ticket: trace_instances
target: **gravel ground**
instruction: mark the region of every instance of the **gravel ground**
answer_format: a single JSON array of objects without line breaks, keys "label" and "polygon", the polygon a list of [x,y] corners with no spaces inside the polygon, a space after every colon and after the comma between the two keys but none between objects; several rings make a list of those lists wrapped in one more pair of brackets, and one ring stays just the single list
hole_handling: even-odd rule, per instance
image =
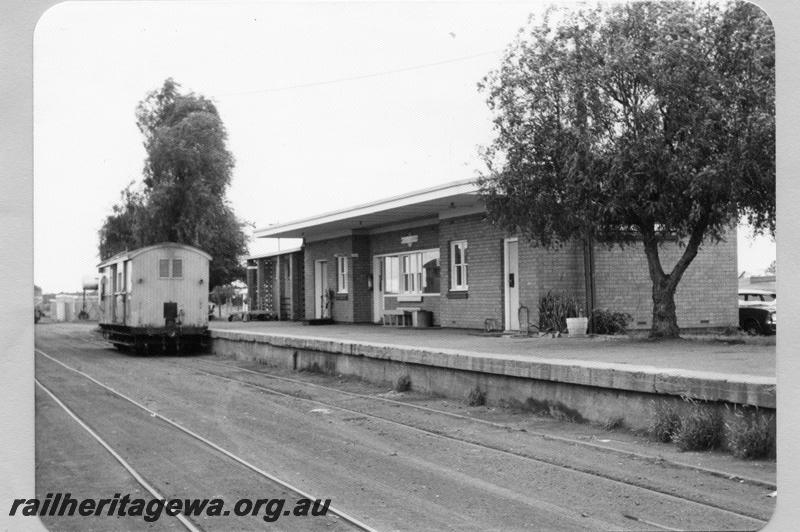
[{"label": "gravel ground", "polygon": [[[510,436],[464,421],[417,411],[392,414],[389,406],[352,401],[353,410],[366,409],[367,415],[312,404],[302,398],[318,393],[298,383],[283,390],[299,397],[283,397],[235,382],[225,381],[196,370],[204,358],[154,359],[123,355],[91,341],[86,328],[57,325],[37,328],[37,348],[89,374],[277,476],[320,497],[331,497],[334,505],[381,530],[653,529],[652,522],[682,529],[759,529],[757,521],[605,478],[609,476],[656,487],[684,487],[686,494],[701,497],[706,489],[710,502],[750,510],[767,519],[775,502],[764,488],[661,465],[651,471],[643,463],[565,443],[547,442],[517,430]],[[140,469],[163,488],[200,497],[279,497],[236,466],[127,406],[87,380],[37,354],[37,378],[59,395]],[[64,480],[54,465],[67,458],[50,450],[37,457],[44,466],[37,469],[37,490],[47,492]],[[544,460],[560,460],[571,467],[596,465],[597,474],[589,474],[518,456],[517,451]],[[202,523],[205,530],[255,527],[253,517],[240,521]],[[91,475],[76,474],[70,481],[89,491],[95,489]],[[37,438],[51,439],[53,423],[39,423]],[[341,524],[310,520],[290,524],[324,528]],[[423,431],[370,416],[400,415],[398,419]],[[68,433],[61,448],[68,456],[76,445]],[[321,400],[347,404],[341,397],[321,396]],[[238,377],[232,367],[220,374]],[[487,447],[508,447],[506,454]],[[40,397],[37,417],[45,411]],[[96,461],[100,470],[114,466]],[[367,386],[345,381],[344,386]],[[479,444],[465,443],[459,439],[476,440]]]}]

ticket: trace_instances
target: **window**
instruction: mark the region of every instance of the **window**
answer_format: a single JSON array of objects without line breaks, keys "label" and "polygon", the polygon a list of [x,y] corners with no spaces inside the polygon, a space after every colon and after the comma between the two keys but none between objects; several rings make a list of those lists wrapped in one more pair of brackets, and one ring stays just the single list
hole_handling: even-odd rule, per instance
[{"label": "window", "polygon": [[440,286],[439,278],[440,274],[439,259],[439,250],[429,250],[422,252],[413,252],[384,257],[383,261],[384,281],[384,293],[389,294],[417,295],[428,294],[439,294]]},{"label": "window", "polygon": [[348,258],[340,255],[337,259],[337,293],[348,293],[348,280],[347,276],[348,272]]},{"label": "window", "polygon": [[183,274],[182,269],[182,259],[159,259],[159,278],[165,279],[174,278],[182,278]]},{"label": "window", "polygon": [[385,263],[384,288],[384,292],[388,294],[395,294],[399,293],[400,279],[399,261],[399,257],[395,256],[391,256],[384,259]]},{"label": "window", "polygon": [[428,293],[440,293],[440,271],[439,252],[437,251],[422,252],[421,256],[423,275],[423,292]]},{"label": "window", "polygon": [[159,259],[159,278],[169,278],[169,259]]},{"label": "window", "polygon": [[182,259],[172,259],[172,278],[182,278]]},{"label": "window", "polygon": [[451,290],[468,290],[468,280],[467,273],[468,269],[467,252],[467,241],[452,241],[450,247],[450,254]]},{"label": "window", "polygon": [[402,258],[402,293],[407,293],[415,294],[421,292],[421,281],[420,254],[418,253],[403,255]]}]

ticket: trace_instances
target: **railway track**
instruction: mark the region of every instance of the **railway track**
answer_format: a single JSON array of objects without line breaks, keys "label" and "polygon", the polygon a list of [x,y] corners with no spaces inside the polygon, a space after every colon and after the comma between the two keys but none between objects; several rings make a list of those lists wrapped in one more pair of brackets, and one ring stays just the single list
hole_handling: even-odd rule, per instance
[{"label": "railway track", "polygon": [[[153,419],[162,421],[182,433],[200,442],[217,453],[230,459],[249,471],[306,499],[315,500],[319,498],[264,470],[166,416],[154,411],[132,398],[122,393],[84,372],[66,364],[41,350],[35,349],[38,354],[68,370],[75,373],[148,414]],[[88,423],[67,406],[63,400],[49,388],[36,379],[35,383],[93,438],[117,460],[145,490],[157,499],[165,498],[140,472],[133,468],[125,458],[90,427]],[[362,521],[331,505],[327,512],[336,516],[356,530],[367,532],[378,532]],[[193,532],[203,531],[202,527],[184,515],[178,513],[176,517],[185,528]]]},{"label": "railway track", "polygon": [[[186,373],[195,372],[226,382],[255,389],[261,392],[291,400],[359,415],[408,430],[421,432],[433,437],[444,439],[523,460],[541,463],[574,473],[602,479],[651,493],[686,505],[698,505],[714,511],[724,512],[741,519],[758,529],[767,521],[760,515],[746,511],[741,511],[656,489],[647,486],[557,462],[545,460],[461,437],[445,434],[371,413],[365,410],[344,406],[340,403],[355,399],[383,403],[397,408],[401,407],[483,424],[501,429],[509,429],[505,425],[387,398],[340,390],[319,384],[207,360],[183,358],[178,361],[160,358],[150,360],[168,365]],[[244,378],[242,374],[281,383],[313,389],[340,396],[340,401],[312,399],[299,389],[293,393]],[[657,458],[613,449],[583,441],[528,432],[528,435],[589,448],[606,453],[626,454],[641,459],[652,460]],[[669,530],[681,530],[641,515],[622,513],[626,519],[652,529]],[[41,352],[45,356],[101,386],[106,386],[87,374]],[[84,338],[72,338],[77,341],[75,348],[88,344],[106,347],[103,343]],[[150,412],[144,405],[136,405]],[[711,474],[722,474],[711,470]],[[710,473],[700,468],[701,472]]]},{"label": "railway track", "polygon": [[[190,364],[199,371],[208,374],[212,374],[196,366],[200,365],[228,369],[255,375],[269,379],[318,389],[350,397],[379,402],[479,424],[498,429],[511,431],[518,430],[508,425],[478,418],[403,401],[396,400],[372,394],[363,394],[339,389],[307,381],[273,374],[263,371],[257,371],[235,365],[227,364],[201,359],[191,359]],[[573,438],[564,437],[533,430],[525,429],[526,435],[546,440],[573,445],[601,452],[624,456],[646,461],[668,464],[672,467],[690,470],[734,481],[742,482],[772,490],[778,489],[774,483],[739,475],[731,475],[730,473],[694,465],[667,460],[661,457],[625,450]],[[180,365],[161,359],[165,363],[186,368],[185,364]]]},{"label": "railway track", "polygon": [[[222,380],[258,389],[272,395],[290,398],[326,408],[334,408],[342,411],[367,417],[416,431],[422,432],[438,438],[446,439],[500,453],[599,478],[659,494],[659,495],[727,512],[737,516],[758,521],[763,525],[768,521],[750,512],[735,511],[722,506],[705,502],[646,486],[641,483],[625,481],[615,477],[598,473],[591,470],[567,465],[555,461],[543,459],[464,438],[441,433],[367,412],[363,409],[357,409],[346,407],[331,401],[323,401],[306,397],[300,394],[282,391],[260,384],[215,373],[198,368],[198,363],[217,367],[232,368],[230,366],[209,361],[193,360],[190,367],[162,360],[162,362],[187,371],[195,371]],[[375,396],[345,391],[301,380],[235,367],[237,371],[241,371],[267,378],[304,386],[323,389],[327,392],[332,392],[361,399],[384,402],[390,404],[477,422],[508,430],[507,426],[422,406]],[[580,445],[607,452],[631,455],[649,460],[657,460],[654,457],[614,450],[573,439],[549,436],[543,433],[528,433],[536,436],[576,445]],[[628,519],[637,520],[667,530],[677,530],[664,525],[659,525],[635,516],[627,515]],[[715,471],[719,476],[724,474]]]}]

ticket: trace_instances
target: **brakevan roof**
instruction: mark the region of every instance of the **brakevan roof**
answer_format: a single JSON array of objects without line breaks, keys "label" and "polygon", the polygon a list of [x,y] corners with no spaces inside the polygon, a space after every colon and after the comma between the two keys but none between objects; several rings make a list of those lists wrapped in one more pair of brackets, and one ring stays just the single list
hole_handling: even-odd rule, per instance
[{"label": "brakevan roof", "polygon": [[274,225],[257,229],[254,233],[257,238],[300,238],[358,230],[367,230],[392,224],[429,219],[438,220],[439,215],[449,211],[478,210],[483,207],[477,193],[478,189],[475,179],[465,179],[371,202],[286,223]]},{"label": "brakevan roof", "polygon": [[106,259],[97,265],[98,268],[111,264],[130,259],[140,254],[155,248],[164,247],[181,248],[193,251],[207,258],[208,260],[212,260],[212,257],[206,252],[198,248],[189,245],[170,242],[164,242],[128,251],[128,250],[118,253]]}]

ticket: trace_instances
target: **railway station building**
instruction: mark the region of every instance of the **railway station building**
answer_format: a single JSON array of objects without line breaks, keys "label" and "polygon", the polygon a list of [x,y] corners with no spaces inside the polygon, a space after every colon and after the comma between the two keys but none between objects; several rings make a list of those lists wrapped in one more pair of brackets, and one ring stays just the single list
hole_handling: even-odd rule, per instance
[{"label": "railway station building", "polygon": [[[303,293],[302,305],[295,304],[306,320],[330,318],[337,322],[360,323],[385,323],[402,313],[414,315],[415,325],[483,329],[489,324],[503,330],[520,330],[520,318],[537,325],[539,299],[549,292],[570,294],[585,301],[583,244],[576,242],[555,250],[532,246],[519,235],[509,234],[489,223],[474,180],[462,180],[254,231],[257,238],[302,238],[302,249],[290,252],[299,261],[288,275],[303,276],[284,281]],[[679,326],[683,329],[722,328],[738,324],[737,295],[736,236],[734,227],[720,243],[703,245],[680,283],[676,295]],[[631,328],[645,329],[651,327],[652,311],[651,283],[643,247],[636,244],[622,248],[596,245],[593,250],[595,267],[595,307],[632,315]],[[676,241],[663,245],[661,256],[665,269],[670,269],[683,251]]]}]

